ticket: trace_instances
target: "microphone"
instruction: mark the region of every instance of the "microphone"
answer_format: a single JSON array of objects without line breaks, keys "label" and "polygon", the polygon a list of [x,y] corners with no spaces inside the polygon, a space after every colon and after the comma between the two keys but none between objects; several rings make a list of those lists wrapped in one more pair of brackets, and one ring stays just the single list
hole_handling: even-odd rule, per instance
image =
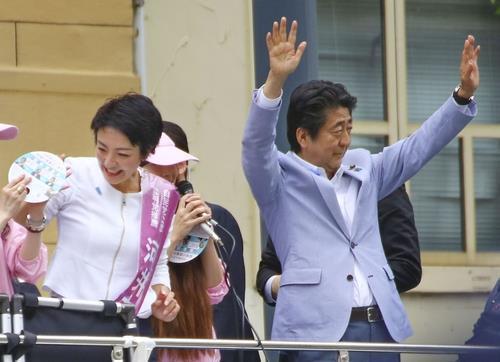
[{"label": "microphone", "polygon": [[[222,241],[218,235],[214,231],[212,226],[216,226],[217,222],[214,220],[210,220],[199,224],[199,225],[206,234],[220,245],[223,245]],[[184,180],[177,183],[176,182],[176,186],[178,191],[181,196],[188,194],[194,193],[194,189],[192,184],[188,180]]]}]

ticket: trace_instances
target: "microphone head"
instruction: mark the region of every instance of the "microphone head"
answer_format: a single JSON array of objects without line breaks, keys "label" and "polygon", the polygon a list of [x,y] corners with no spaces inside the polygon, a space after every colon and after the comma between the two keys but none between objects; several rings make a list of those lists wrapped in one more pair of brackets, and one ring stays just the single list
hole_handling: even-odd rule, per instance
[{"label": "microphone head", "polygon": [[192,185],[189,181],[185,180],[178,182],[176,185],[178,191],[181,196],[185,195],[186,194],[194,193],[194,190]]}]

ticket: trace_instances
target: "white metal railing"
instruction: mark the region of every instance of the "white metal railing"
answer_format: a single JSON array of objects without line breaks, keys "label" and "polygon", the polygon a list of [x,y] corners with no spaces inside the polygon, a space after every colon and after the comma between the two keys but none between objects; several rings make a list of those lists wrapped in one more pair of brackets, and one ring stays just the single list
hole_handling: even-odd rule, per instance
[{"label": "white metal railing", "polygon": [[[253,340],[192,339],[160,338],[150,338],[131,336],[113,337],[70,336],[50,335],[38,335],[36,344],[45,345],[114,346],[115,357],[111,357],[111,361],[121,361],[120,357],[123,353],[123,348],[130,348],[135,351],[131,361],[138,362],[147,361],[149,354],[153,348],[207,349],[254,350],[300,350],[339,351],[343,357],[342,361],[348,361],[348,351],[367,352],[381,352],[423,354],[462,354],[494,352],[500,354],[500,347],[494,346],[435,345],[406,344],[386,343],[324,342],[297,342],[264,340],[260,342]],[[0,334],[0,345],[8,342],[5,334]],[[24,338],[21,334],[20,338],[22,343]]]}]

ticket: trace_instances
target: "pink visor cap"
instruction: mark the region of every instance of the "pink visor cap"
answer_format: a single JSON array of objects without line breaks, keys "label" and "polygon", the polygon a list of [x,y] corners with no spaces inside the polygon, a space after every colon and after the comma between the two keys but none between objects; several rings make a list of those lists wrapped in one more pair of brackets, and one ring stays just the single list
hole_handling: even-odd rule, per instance
[{"label": "pink visor cap", "polygon": [[15,126],[7,124],[0,123],[0,140],[8,140],[12,139],[16,137],[18,133],[18,128]]},{"label": "pink visor cap", "polygon": [[162,166],[168,166],[177,164],[181,162],[188,161],[198,161],[198,159],[190,154],[183,151],[175,146],[174,142],[163,132],[159,142],[156,148],[154,153],[150,154],[146,160],[147,162]]}]

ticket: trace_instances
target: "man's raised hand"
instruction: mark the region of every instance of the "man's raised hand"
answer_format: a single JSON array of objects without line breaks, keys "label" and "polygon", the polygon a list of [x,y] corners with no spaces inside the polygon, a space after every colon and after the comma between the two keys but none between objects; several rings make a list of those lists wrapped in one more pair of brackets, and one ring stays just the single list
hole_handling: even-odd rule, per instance
[{"label": "man's raised hand", "polygon": [[473,96],[479,85],[479,70],[477,62],[480,51],[480,46],[475,44],[475,38],[471,35],[468,36],[464,43],[464,47],[461,55],[460,72],[460,89],[458,95],[467,99]]},{"label": "man's raised hand", "polygon": [[264,86],[264,93],[266,97],[273,99],[278,98],[281,94],[281,90],[286,80],[290,74],[294,72],[300,63],[303,54],[306,47],[306,41],[301,42],[298,47],[295,46],[298,26],[297,21],[293,21],[288,36],[286,31],[287,23],[286,17],[282,17],[280,23],[274,21],[272,31],[266,34],[266,42],[268,50],[270,69],[268,77]]}]

